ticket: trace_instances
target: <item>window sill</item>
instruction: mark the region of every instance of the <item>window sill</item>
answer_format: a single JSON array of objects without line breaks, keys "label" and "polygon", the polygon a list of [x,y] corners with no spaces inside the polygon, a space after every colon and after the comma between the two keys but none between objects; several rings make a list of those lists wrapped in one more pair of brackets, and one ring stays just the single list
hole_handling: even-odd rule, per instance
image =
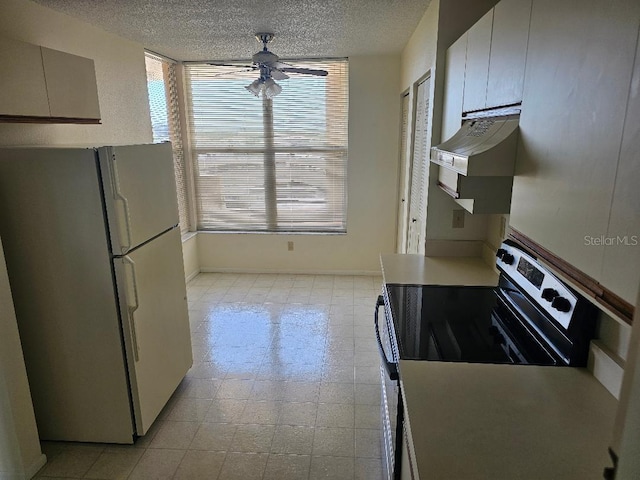
[{"label": "window sill", "polygon": [[[225,231],[210,231],[206,230],[206,231],[191,232],[189,233],[206,234],[218,234],[225,235],[229,234],[238,235],[285,235],[290,236],[294,235],[323,236],[343,236],[347,234],[347,231],[327,232],[283,232],[278,231],[274,232],[266,231],[231,231],[233,230]],[[183,235],[183,241],[185,240]]]},{"label": "window sill", "polygon": [[184,243],[194,237],[199,233],[197,232],[188,232],[183,234],[182,235],[181,237],[182,243]]}]

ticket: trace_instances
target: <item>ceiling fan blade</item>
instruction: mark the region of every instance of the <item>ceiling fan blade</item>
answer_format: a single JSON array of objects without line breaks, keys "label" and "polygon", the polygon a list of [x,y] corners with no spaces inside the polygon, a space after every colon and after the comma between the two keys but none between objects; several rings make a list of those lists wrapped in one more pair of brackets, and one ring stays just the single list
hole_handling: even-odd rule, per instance
[{"label": "ceiling fan blade", "polygon": [[322,76],[327,76],[328,72],[324,70],[319,70],[303,68],[291,67],[283,67],[278,69],[283,72],[285,72],[305,74],[309,75]]},{"label": "ceiling fan blade", "polygon": [[208,65],[215,66],[229,67],[244,68],[251,69],[255,69],[258,68],[252,65],[231,64],[230,64],[214,62],[207,62]]},{"label": "ceiling fan blade", "polygon": [[272,68],[271,71],[271,75],[273,79],[278,80],[285,80],[289,78],[290,77],[278,69]]},{"label": "ceiling fan blade", "polygon": [[[230,72],[224,72],[220,73],[217,73],[213,75],[210,75],[211,78],[227,76],[231,74]],[[237,73],[251,72],[251,71],[256,70],[253,68],[245,68],[241,70],[237,70]],[[236,72],[232,72],[235,73],[236,73]]]}]

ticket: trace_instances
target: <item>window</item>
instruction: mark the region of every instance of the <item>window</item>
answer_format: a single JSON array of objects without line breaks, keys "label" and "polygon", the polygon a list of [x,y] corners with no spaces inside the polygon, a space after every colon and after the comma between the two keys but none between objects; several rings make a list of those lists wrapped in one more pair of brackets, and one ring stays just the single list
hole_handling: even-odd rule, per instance
[{"label": "window", "polygon": [[179,222],[181,233],[189,232],[189,215],[185,165],[181,134],[176,79],[175,63],[146,52],[145,57],[148,90],[153,136],[153,142],[170,141],[172,144],[178,201]]},{"label": "window", "polygon": [[346,188],[348,100],[348,64],[346,60],[310,60],[290,62],[294,66],[328,70],[328,77],[290,74],[291,79],[278,81],[283,91],[273,99],[257,98],[244,88],[259,76],[257,71],[233,66],[223,67],[204,64],[186,64],[185,72],[188,117],[194,176],[198,230],[285,232],[346,232]]}]

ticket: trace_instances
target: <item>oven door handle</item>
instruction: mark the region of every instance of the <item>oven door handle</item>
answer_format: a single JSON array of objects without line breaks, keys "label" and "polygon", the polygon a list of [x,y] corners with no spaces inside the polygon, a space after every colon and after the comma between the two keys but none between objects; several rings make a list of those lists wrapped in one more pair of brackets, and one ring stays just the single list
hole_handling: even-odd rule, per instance
[{"label": "oven door handle", "polygon": [[380,336],[379,329],[379,307],[384,306],[384,298],[380,295],[377,300],[375,310],[374,320],[375,330],[377,341],[378,346],[382,361],[384,365],[388,375],[391,380],[398,380],[399,377],[398,374],[397,364],[389,361],[384,350]]}]

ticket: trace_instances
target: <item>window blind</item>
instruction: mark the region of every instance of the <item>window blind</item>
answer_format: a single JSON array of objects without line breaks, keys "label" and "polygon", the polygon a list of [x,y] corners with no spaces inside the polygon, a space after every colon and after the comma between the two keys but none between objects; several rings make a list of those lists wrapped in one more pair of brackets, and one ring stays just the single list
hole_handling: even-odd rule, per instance
[{"label": "window blind", "polygon": [[244,88],[258,77],[258,71],[233,66],[224,67],[201,64],[186,64],[185,69],[188,117],[196,194],[198,230],[290,232],[346,232],[346,196],[348,116],[348,64],[346,60],[287,61],[293,66],[327,70],[327,77],[291,74],[289,79],[276,81],[282,86],[282,93],[271,99],[257,98]]},{"label": "window blind", "polygon": [[152,54],[146,52],[145,59],[148,91],[153,138],[154,142],[170,141],[172,145],[177,194],[180,230],[183,234],[189,231],[189,215],[186,173],[180,123],[176,77],[176,68],[174,63]]}]

